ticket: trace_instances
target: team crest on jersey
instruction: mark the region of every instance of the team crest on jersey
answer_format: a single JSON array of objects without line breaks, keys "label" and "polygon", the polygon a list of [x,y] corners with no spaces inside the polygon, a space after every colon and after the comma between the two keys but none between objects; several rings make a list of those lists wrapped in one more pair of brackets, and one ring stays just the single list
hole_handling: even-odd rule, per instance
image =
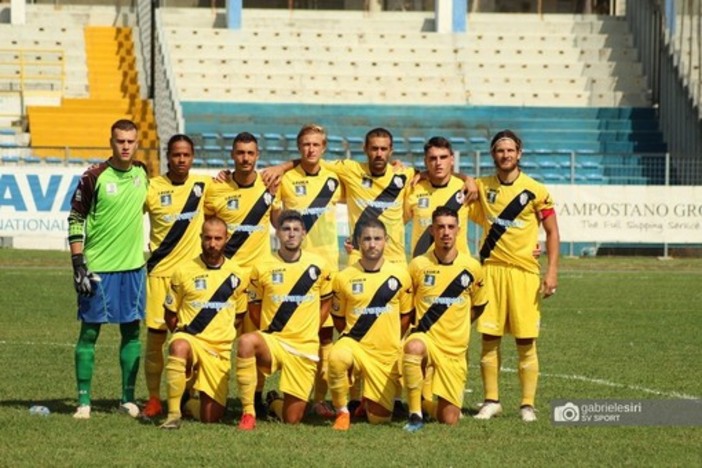
[{"label": "team crest on jersey", "polygon": [[239,208],[239,202],[238,198],[232,198],[227,201],[227,209],[232,211],[240,209]]},{"label": "team crest on jersey", "polygon": [[460,278],[461,285],[463,288],[467,288],[471,283],[470,277],[467,273],[463,273]]},{"label": "team crest on jersey", "polygon": [[429,198],[427,197],[420,197],[418,200],[418,206],[419,208],[424,209],[429,208]]},{"label": "team crest on jersey", "polygon": [[296,196],[305,196],[306,194],[306,185],[295,185],[295,188],[294,188]]},{"label": "team crest on jersey", "polygon": [[337,182],[334,180],[328,180],[327,182],[327,186],[329,190],[329,191],[333,192],[335,191],[337,186]]},{"label": "team crest on jersey", "polygon": [[194,195],[198,198],[201,198],[202,194],[202,189],[200,185],[196,185],[193,187],[193,191]]},{"label": "team crest on jersey", "polygon": [[308,270],[309,277],[314,281],[318,278],[318,274],[317,270],[315,266],[311,266]]},{"label": "team crest on jersey", "polygon": [[165,305],[170,306],[172,306],[174,302],[174,299],[171,293],[169,292],[166,297],[165,300]]},{"label": "team crest on jersey", "polygon": [[398,176],[394,176],[396,177],[393,177],[393,183],[397,188],[401,188],[404,186],[404,182],[402,178]]},{"label": "team crest on jersey", "polygon": [[140,187],[142,182],[140,178],[139,177],[135,177],[133,180],[133,185],[136,187]]},{"label": "team crest on jersey", "polygon": [[233,290],[236,290],[238,287],[240,283],[240,281],[238,277],[232,274],[229,279],[230,280],[230,284]]},{"label": "team crest on jersey", "polygon": [[369,188],[371,188],[373,183],[372,184],[372,179],[369,178],[364,176],[362,179],[361,185],[364,187]]},{"label": "team crest on jersey", "polygon": [[362,294],[364,289],[363,287],[363,283],[357,282],[356,283],[352,283],[352,294],[359,295],[357,294]]},{"label": "team crest on jersey", "polygon": [[114,195],[117,194],[118,191],[117,186],[115,183],[107,183],[106,186],[106,190],[105,188],[106,193],[110,195]]},{"label": "team crest on jersey", "polygon": [[491,204],[496,202],[497,194],[498,196],[498,191],[493,189],[489,189],[487,192],[487,199],[488,203],[492,203]]},{"label": "team crest on jersey", "polygon": [[163,194],[160,196],[160,200],[161,206],[170,206],[172,203],[172,199],[171,194]]},{"label": "team crest on jersey", "polygon": [[195,290],[206,290],[207,288],[207,282],[205,278],[197,278],[194,280],[194,284]]},{"label": "team crest on jersey", "polygon": [[82,193],[80,189],[78,188],[75,193],[75,198],[76,202],[81,202],[82,198]]},{"label": "team crest on jersey", "polygon": [[391,291],[395,291],[398,289],[399,285],[398,281],[394,278],[390,278],[388,282],[388,287],[389,287]]},{"label": "team crest on jersey", "polygon": [[273,196],[268,192],[264,193],[264,201],[267,206],[271,205],[273,200]]},{"label": "team crest on jersey", "polygon": [[281,272],[273,272],[272,275],[272,283],[275,284],[282,284],[284,280],[283,273]]},{"label": "team crest on jersey", "polygon": [[529,199],[528,194],[524,192],[522,193],[521,193],[519,197],[519,201],[520,205],[524,206],[528,203]]},{"label": "team crest on jersey", "polygon": [[431,274],[426,274],[424,277],[424,279],[423,284],[426,286],[434,286],[436,282],[436,278],[435,275]]},{"label": "team crest on jersey", "polygon": [[465,195],[463,191],[462,190],[458,192],[457,192],[455,196],[455,199],[457,203],[462,205],[463,204],[465,199]]}]

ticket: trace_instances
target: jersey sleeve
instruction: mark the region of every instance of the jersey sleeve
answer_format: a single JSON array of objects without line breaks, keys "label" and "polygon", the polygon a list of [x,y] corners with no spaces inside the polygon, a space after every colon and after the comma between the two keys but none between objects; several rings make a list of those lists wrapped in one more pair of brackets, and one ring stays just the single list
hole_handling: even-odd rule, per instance
[{"label": "jersey sleeve", "polygon": [[401,279],[402,283],[402,287],[399,294],[400,306],[400,312],[402,315],[410,313],[414,309],[413,298],[413,291],[412,282],[409,273],[405,272]]},{"label": "jersey sleeve", "polygon": [[263,288],[261,282],[261,277],[258,266],[254,266],[251,270],[248,291],[248,303],[258,303],[262,302],[263,296]]},{"label": "jersey sleeve", "polygon": [[249,289],[249,282],[248,278],[239,271],[234,274],[240,279],[240,283],[236,289],[230,301],[233,302],[235,312],[237,315],[242,314],[246,312],[248,308],[248,297],[247,293]]},{"label": "jersey sleeve", "polygon": [[322,300],[326,299],[332,296],[332,290],[333,278],[332,273],[327,262],[324,262],[322,269],[321,277],[320,292],[320,296]]},{"label": "jersey sleeve", "polygon": [[182,275],[178,269],[172,274],[169,290],[165,298],[164,307],[171,312],[176,313],[180,308],[182,300],[182,294],[183,288],[182,279]]},{"label": "jersey sleeve", "polygon": [[331,314],[338,317],[345,317],[345,300],[342,289],[343,285],[341,275],[337,274],[334,278],[332,284],[332,290],[333,296],[332,303]]},{"label": "jersey sleeve", "polygon": [[485,305],[488,301],[488,297],[487,290],[488,286],[484,278],[484,274],[482,266],[476,261],[471,269],[474,275],[474,280],[470,292],[472,306],[480,306]]},{"label": "jersey sleeve", "polygon": [[91,208],[95,194],[98,174],[92,170],[87,170],[81,177],[71,200],[71,207],[68,218],[68,243],[83,242],[85,230],[85,221]]}]

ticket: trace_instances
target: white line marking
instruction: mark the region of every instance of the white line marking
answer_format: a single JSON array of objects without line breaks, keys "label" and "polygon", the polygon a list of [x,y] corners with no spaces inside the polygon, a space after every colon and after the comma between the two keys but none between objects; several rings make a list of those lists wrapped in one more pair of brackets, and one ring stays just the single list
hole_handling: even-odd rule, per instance
[{"label": "white line marking", "polygon": [[[614,382],[603,379],[593,378],[577,375],[572,375],[545,373],[540,373],[539,377],[554,378],[568,380],[573,380],[610,387],[629,389],[666,397],[684,399],[692,399],[690,400],[700,399],[700,397],[676,392],[663,391],[644,387],[637,385],[631,385]],[[517,369],[501,367],[501,371],[511,373],[518,373]],[[478,366],[469,366],[472,368],[478,368]],[[467,389],[465,393],[469,393]]]}]

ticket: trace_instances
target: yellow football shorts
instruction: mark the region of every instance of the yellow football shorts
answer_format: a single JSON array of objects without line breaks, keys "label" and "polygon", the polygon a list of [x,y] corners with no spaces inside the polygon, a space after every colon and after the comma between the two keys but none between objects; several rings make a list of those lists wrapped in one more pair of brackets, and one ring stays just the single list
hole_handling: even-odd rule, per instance
[{"label": "yellow football shorts", "polygon": [[259,335],[264,339],[271,355],[271,369],[267,369],[259,368],[267,377],[280,369],[280,376],[279,389],[282,393],[289,394],[297,398],[305,401],[309,399],[314,383],[317,367],[317,361],[310,358],[317,358],[317,355],[306,357],[292,352],[290,347],[286,348],[276,336],[258,331]]},{"label": "yellow football shorts", "polygon": [[170,288],[170,277],[147,276],[146,302],[145,321],[147,327],[156,330],[168,330],[164,318],[164,304],[166,296]]},{"label": "yellow football shorts", "polygon": [[354,377],[360,376],[363,380],[363,397],[379,404],[388,410],[392,411],[396,393],[400,390],[399,383],[400,378],[398,357],[400,353],[393,353],[386,356],[368,352],[363,345],[351,338],[343,337],[334,344],[334,348],[348,349],[353,357],[353,369]]},{"label": "yellow football shorts", "polygon": [[517,338],[535,338],[539,336],[540,318],[540,308],[539,291],[541,281],[539,275],[525,271],[516,267],[487,264],[484,267],[485,280],[488,287],[488,303],[482,315],[478,320],[477,327],[478,332],[489,335],[500,336],[510,334]]},{"label": "yellow football shorts", "polygon": [[222,406],[226,406],[229,388],[229,382],[231,366],[231,346],[227,347],[223,346],[216,347],[194,336],[184,332],[176,332],[169,341],[184,340],[189,343],[192,351],[194,372],[190,378],[194,378],[193,388],[206,394]]},{"label": "yellow football shorts", "polygon": [[465,385],[467,378],[467,365],[465,355],[455,356],[442,352],[437,346],[432,338],[425,333],[414,333],[407,337],[406,342],[416,339],[424,343],[427,350],[427,367],[431,366],[435,369],[432,379],[432,393],[437,396],[460,408],[462,407],[464,394]]}]

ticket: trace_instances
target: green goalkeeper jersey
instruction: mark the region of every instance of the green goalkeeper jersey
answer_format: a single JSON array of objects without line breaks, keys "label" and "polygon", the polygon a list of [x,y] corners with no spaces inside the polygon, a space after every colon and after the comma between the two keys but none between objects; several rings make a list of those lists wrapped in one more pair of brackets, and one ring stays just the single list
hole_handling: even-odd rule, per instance
[{"label": "green goalkeeper jersey", "polygon": [[72,199],[69,220],[69,243],[84,242],[83,252],[89,269],[96,272],[117,272],[137,269],[144,265],[144,232],[143,209],[148,187],[148,179],[145,165],[136,161],[128,171],[119,171],[105,162],[86,171],[82,176]]}]

